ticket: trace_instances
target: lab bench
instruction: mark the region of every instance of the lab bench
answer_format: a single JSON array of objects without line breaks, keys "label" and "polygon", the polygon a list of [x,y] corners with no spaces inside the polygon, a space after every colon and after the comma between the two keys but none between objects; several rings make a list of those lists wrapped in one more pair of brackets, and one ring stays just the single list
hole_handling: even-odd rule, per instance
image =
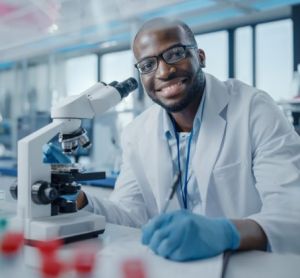
[{"label": "lab bench", "polygon": [[[121,268],[121,261],[130,258],[138,258],[144,262],[146,275],[147,278],[164,278],[169,277],[176,278],[183,277],[187,278],[200,277],[249,278],[247,277],[280,278],[285,277],[294,278],[298,278],[300,271],[300,256],[288,254],[283,255],[258,251],[244,252],[239,252],[229,255],[228,253],[223,260],[219,260],[219,256],[211,259],[188,262],[173,262],[157,256],[140,243],[141,231],[137,229],[111,224],[107,224],[105,232],[96,239],[86,241],[87,244],[90,241],[98,249],[95,272],[90,277],[113,278],[124,277],[116,274]],[[16,258],[9,262],[5,262],[2,257],[0,261],[1,271],[5,277],[21,278],[26,277],[37,278],[41,277],[39,270],[39,266],[35,267],[31,267],[25,264],[24,259],[28,251],[25,247],[23,252]],[[77,243],[73,243],[64,247],[65,256],[70,257],[72,251],[75,247]],[[206,273],[206,276],[197,276]],[[65,277],[74,277],[70,275]]]},{"label": "lab bench", "polygon": [[[210,260],[187,262],[184,263],[174,262],[161,258],[152,253],[149,249],[140,243],[141,233],[139,229],[116,225],[107,223],[105,232],[96,239],[88,240],[83,242],[93,242],[93,246],[97,246],[97,264],[95,272],[90,278],[98,278],[112,277],[117,278],[119,277],[111,272],[120,269],[120,261],[127,257],[136,257],[146,259],[146,271],[149,272],[147,278],[151,278],[170,277],[175,278],[184,277],[186,278],[201,277],[197,275],[214,268],[214,274],[220,265],[216,262],[214,262],[215,258]],[[226,253],[222,261],[221,270],[217,277],[232,278],[246,278],[250,277],[275,278],[287,277],[292,278],[298,278],[300,271],[300,255],[270,253],[258,251],[250,251],[246,252]],[[24,257],[28,257],[28,249],[33,248],[26,246],[18,257],[9,261],[0,256],[0,267],[3,277],[12,277],[19,278],[28,277],[37,278],[42,277],[39,272],[38,268],[26,265]],[[83,186],[83,190],[93,195],[98,195],[104,198],[108,197],[112,190],[112,187],[105,187]],[[15,176],[0,176],[1,187],[8,188],[9,184],[15,180]],[[63,252],[71,252],[77,243],[65,245]],[[16,200],[11,200],[10,204],[10,208],[16,204]],[[214,277],[209,274],[204,277]]]}]

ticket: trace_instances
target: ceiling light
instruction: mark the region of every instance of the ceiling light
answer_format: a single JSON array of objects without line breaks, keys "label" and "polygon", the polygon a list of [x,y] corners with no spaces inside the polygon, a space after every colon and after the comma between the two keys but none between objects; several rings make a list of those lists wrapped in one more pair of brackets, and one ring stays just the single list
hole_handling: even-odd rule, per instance
[{"label": "ceiling light", "polygon": [[58,31],[59,28],[57,24],[53,23],[55,24],[52,24],[52,25],[48,27],[48,32],[51,33],[56,33],[54,32]]}]

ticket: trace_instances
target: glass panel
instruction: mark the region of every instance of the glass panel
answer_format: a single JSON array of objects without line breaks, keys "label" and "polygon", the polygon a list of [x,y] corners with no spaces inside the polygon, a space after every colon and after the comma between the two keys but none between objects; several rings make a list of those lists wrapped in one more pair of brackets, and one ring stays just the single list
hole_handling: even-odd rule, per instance
[{"label": "glass panel", "polygon": [[292,78],[293,70],[293,38],[292,21],[290,19],[257,25],[257,38],[256,43],[257,53],[256,62],[257,66],[256,73],[257,87],[268,92],[276,101],[285,98],[289,98],[289,90]]},{"label": "glass panel", "polygon": [[[134,92],[124,99],[113,109],[98,118],[95,124],[95,133],[94,138],[96,138],[94,145],[95,149],[93,161],[97,166],[106,171],[108,176],[118,174],[120,170],[121,153],[120,140],[122,131],[127,124],[131,122],[134,117],[134,96],[137,92]],[[130,77],[135,76],[134,72],[135,70],[133,64],[133,55],[131,50],[122,51],[105,54],[101,58],[100,75],[103,82],[109,83],[113,81],[123,81]]]},{"label": "glass panel", "polygon": [[[128,78],[134,76],[133,55],[131,50],[127,50],[125,51],[115,52],[103,55],[101,58],[101,67],[100,71],[101,77],[101,81],[109,83],[115,80],[118,81],[123,81]],[[120,104],[115,107],[116,111],[121,111],[127,109],[133,109],[133,95],[131,94],[123,100]]]},{"label": "glass panel", "polygon": [[210,33],[202,35],[197,35],[196,40],[199,48],[203,49],[206,54],[206,68],[204,68],[205,71],[215,76],[221,80],[226,80],[228,77],[228,35],[227,31],[221,31],[219,32]]},{"label": "glass panel", "polygon": [[27,96],[27,100],[29,108],[28,110],[36,112],[37,110],[42,111],[50,111],[51,101],[51,96],[49,92],[48,81],[48,64],[39,64],[41,65],[33,66],[28,68],[28,91],[26,92]]},{"label": "glass panel", "polygon": [[252,71],[253,67],[252,54],[252,28],[248,26],[246,27],[238,28],[235,32],[235,77],[240,80],[250,85],[252,85],[253,76]]},{"label": "glass panel", "polygon": [[97,81],[97,55],[93,54],[91,55],[83,56],[70,59],[66,62],[66,89],[67,95],[79,94],[96,83]]},{"label": "glass panel", "polygon": [[13,123],[12,119],[15,111],[14,110],[15,105],[13,101],[13,95],[16,95],[15,76],[15,72],[12,70],[5,70],[0,72],[0,157],[10,157],[14,155],[13,152],[14,144],[12,136],[13,131],[12,124]]}]

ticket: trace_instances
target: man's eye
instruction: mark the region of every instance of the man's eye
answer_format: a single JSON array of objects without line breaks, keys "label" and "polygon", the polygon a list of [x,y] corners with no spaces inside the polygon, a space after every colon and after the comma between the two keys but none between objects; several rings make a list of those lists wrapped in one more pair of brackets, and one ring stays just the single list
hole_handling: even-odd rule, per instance
[{"label": "man's eye", "polygon": [[168,61],[169,60],[175,60],[184,56],[184,50],[181,48],[175,48],[170,50],[164,54],[164,58]]},{"label": "man's eye", "polygon": [[177,57],[181,57],[182,56],[184,52],[181,50],[178,50],[174,51],[173,55]]},{"label": "man's eye", "polygon": [[140,67],[143,71],[146,70],[152,69],[154,65],[154,62],[152,61],[144,61],[146,62],[141,63]]}]

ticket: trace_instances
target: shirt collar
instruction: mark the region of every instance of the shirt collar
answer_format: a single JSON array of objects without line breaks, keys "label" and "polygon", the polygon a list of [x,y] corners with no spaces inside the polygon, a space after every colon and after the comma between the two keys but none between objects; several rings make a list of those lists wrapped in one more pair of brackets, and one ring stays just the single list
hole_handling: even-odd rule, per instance
[{"label": "shirt collar", "polygon": [[[163,122],[162,120],[163,128],[163,134],[164,134],[166,139],[168,140],[172,138],[175,138],[174,130],[172,121],[169,115],[165,109],[163,112]],[[195,117],[193,124],[193,130],[197,130],[199,129],[201,124],[203,111],[205,102],[206,90],[206,86],[201,99],[201,101],[196,114]]]}]

